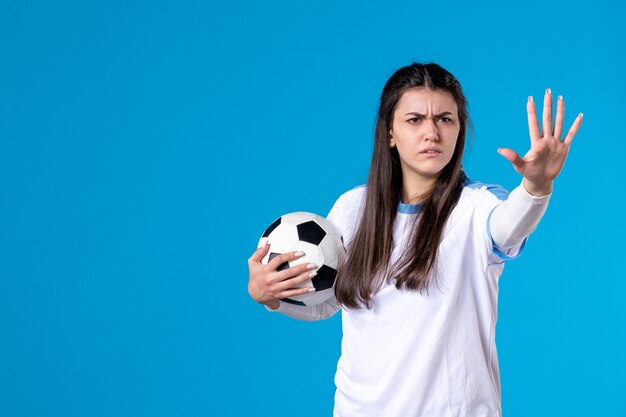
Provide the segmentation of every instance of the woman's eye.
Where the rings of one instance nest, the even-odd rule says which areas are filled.
[[[410,123],[415,123],[421,120],[421,118],[419,117],[415,117],[407,120]],[[443,121],[444,123],[448,123],[452,122],[452,119],[447,117],[441,117],[439,120]]]

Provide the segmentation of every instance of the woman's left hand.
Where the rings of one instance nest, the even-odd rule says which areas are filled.
[[[499,148],[498,152],[512,163],[515,170],[524,177],[524,186],[530,194],[540,196],[549,194],[552,189],[552,183],[562,169],[572,141],[582,122],[583,113],[579,113],[563,140],[560,139],[562,133],[564,114],[564,101],[561,96],[558,96],[556,118],[554,130],[552,128],[552,96],[549,88],[544,95],[543,120],[543,132],[540,133],[540,129],[537,118],[535,105],[531,95],[528,99],[527,107],[529,130],[531,142],[531,148],[522,159],[513,149]]]

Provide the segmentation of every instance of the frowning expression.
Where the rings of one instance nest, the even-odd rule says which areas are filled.
[[[396,147],[400,157],[403,178],[426,183],[432,183],[452,158],[455,148],[460,129],[457,103],[449,92],[442,90],[433,90],[422,87],[406,90],[401,97],[394,113],[389,146]]]

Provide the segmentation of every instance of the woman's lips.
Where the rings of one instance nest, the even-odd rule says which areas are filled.
[[[427,149],[425,150],[420,152],[420,154],[426,157],[436,157],[440,155],[441,153],[441,151],[437,149]]]

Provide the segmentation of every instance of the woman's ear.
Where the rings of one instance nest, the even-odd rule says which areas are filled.
[[[389,132],[389,147],[393,147],[395,146],[395,142],[392,135],[391,130]]]

